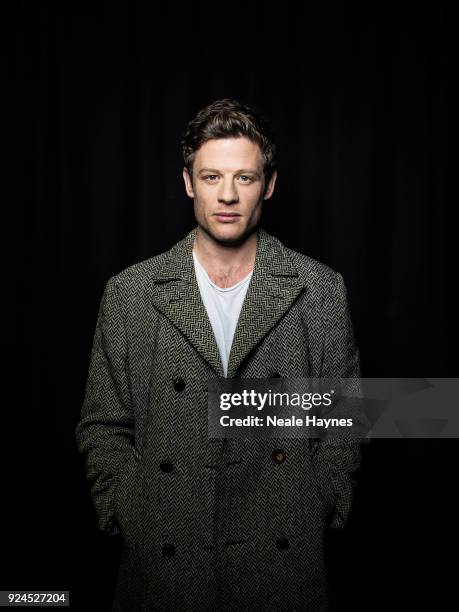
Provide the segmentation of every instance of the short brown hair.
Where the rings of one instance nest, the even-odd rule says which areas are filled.
[[[199,111],[195,118],[190,121],[184,134],[181,143],[184,162],[191,177],[195,155],[198,149],[208,140],[215,139],[244,136],[259,145],[265,161],[264,166],[264,172],[266,183],[270,179],[277,166],[277,149],[270,126],[266,119],[254,108],[229,98],[225,98],[214,102]]]

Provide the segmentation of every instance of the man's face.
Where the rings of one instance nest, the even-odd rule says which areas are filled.
[[[244,137],[216,139],[205,142],[196,153],[193,166],[193,182],[186,168],[182,169],[187,194],[194,199],[194,211],[198,225],[217,242],[229,244],[241,243],[257,225],[261,215],[263,201],[271,197],[277,175],[275,171],[266,187],[263,171],[264,160],[259,145]]]

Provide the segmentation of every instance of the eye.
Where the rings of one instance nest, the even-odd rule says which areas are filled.
[[[210,179],[216,178],[216,175],[208,175],[204,176],[204,178],[205,180]]]
[[[252,178],[248,176],[244,175],[241,175],[240,178],[243,179],[248,179],[243,181],[244,183],[248,183],[252,181]]]

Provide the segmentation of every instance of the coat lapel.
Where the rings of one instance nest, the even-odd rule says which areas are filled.
[[[244,360],[289,308],[304,287],[294,266],[290,260],[282,243],[261,228],[257,229],[257,247],[253,274],[245,297],[234,336],[229,360],[227,377],[233,377]],[[189,234],[171,248],[164,263],[153,276],[153,303],[187,338],[219,376],[224,376],[224,372],[212,327],[203,302],[195,274],[192,253],[194,241],[197,231],[196,226]]]
[[[263,338],[283,316],[303,289],[304,285],[296,269],[288,256],[285,248],[280,241],[266,232],[262,227],[258,229],[256,258],[252,276],[239,317],[232,344],[228,367],[228,377],[234,377],[242,363]]]
[[[165,263],[154,276],[153,303],[187,338],[196,349],[220,376],[224,376],[223,367],[209,318],[202,299],[195,274],[192,253],[194,241],[197,231],[196,226],[187,236],[173,246],[169,252]]]

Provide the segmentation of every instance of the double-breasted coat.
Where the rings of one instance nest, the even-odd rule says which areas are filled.
[[[123,548],[112,610],[327,610],[328,599],[322,537],[326,528],[343,528],[350,513],[354,481],[352,477],[361,463],[360,441],[291,439],[217,439],[208,437],[207,402],[207,381],[224,375],[216,342],[196,281],[192,256],[196,227],[168,251],[131,266],[108,280],[100,303],[81,417],[75,430],[78,449],[84,455],[87,477],[101,530],[108,535],[121,535]],[[290,249],[259,226],[254,268],[235,332],[228,365],[228,377],[258,378],[285,377],[359,377],[359,354],[354,339],[343,277],[323,264]]]

